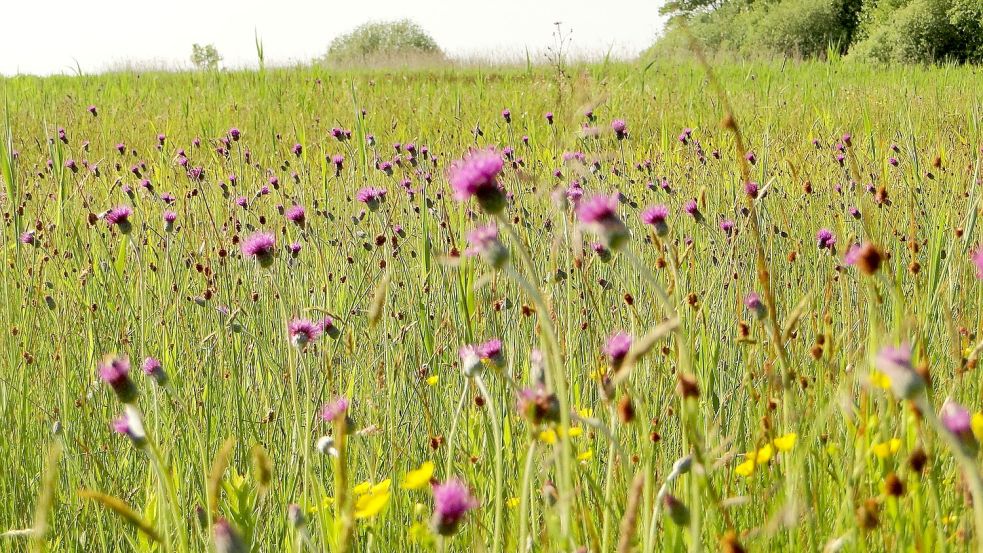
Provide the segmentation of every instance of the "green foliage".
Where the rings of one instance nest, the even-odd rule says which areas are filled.
[[[798,55],[812,57],[824,54],[828,45],[841,43],[847,41],[847,31],[843,26],[833,0],[795,0],[778,3],[760,18],[759,23],[753,27],[753,40],[744,47],[764,46],[772,51],[788,55]]]
[[[437,43],[422,27],[409,19],[390,22],[372,22],[361,25],[352,31],[333,40],[323,61],[328,62],[340,62],[365,61],[383,58],[398,58],[410,56],[421,56],[442,58],[443,54]]]
[[[885,62],[937,62],[941,61],[980,62],[983,54],[983,4],[976,0],[912,0],[906,1],[892,0],[868,10],[863,23],[869,34],[851,50],[850,55],[856,59]]]
[[[195,67],[200,70],[214,70],[218,68],[218,65],[222,58],[213,44],[204,45],[193,44],[191,60]]]
[[[980,62],[983,58],[983,3],[979,0],[778,0],[766,2],[749,0],[724,0],[718,5],[700,0],[682,0],[665,5],[673,19],[655,51],[675,48],[685,44],[681,28],[684,23],[708,50],[734,52],[744,55],[783,55],[821,57],[830,52],[848,53],[850,58],[877,62],[928,63],[945,61]]]

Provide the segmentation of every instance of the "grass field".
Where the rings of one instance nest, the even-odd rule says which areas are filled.
[[[0,549],[70,551],[394,551],[646,551],[971,551],[983,549],[983,489],[977,441],[982,439],[983,259],[979,259],[983,141],[983,72],[971,67],[877,69],[834,62],[718,64],[714,80],[697,61],[572,66],[562,77],[551,67],[330,72],[314,69],[0,79],[4,105],[0,167],[3,197],[0,411],[8,434],[0,443]],[[467,243],[470,230],[495,222],[499,238]],[[483,185],[477,200],[457,201],[470,185]],[[272,252],[256,240],[258,231],[272,234]],[[387,190],[379,203],[365,186]],[[457,478],[468,491],[440,484]]]

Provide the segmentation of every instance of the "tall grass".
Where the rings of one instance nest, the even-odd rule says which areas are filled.
[[[969,256],[979,245],[982,77],[976,68],[870,67],[833,62],[731,63],[716,66],[716,94],[702,65],[686,60],[644,65],[608,62],[567,68],[565,77],[550,68],[292,69],[198,73],[125,72],[99,76],[1,79],[5,105],[0,162],[3,196],[0,413],[9,431],[0,444],[1,549],[97,550],[194,551],[228,543],[220,519],[255,550],[679,550],[975,550],[981,548],[969,499],[977,452],[952,454],[932,412],[949,397],[977,413],[983,406],[977,361],[983,338],[983,288]],[[486,145],[515,148],[500,181],[513,198],[497,222],[512,257],[507,271],[497,271],[465,254],[467,231],[492,219],[471,203],[455,203],[445,177],[451,161]],[[552,191],[577,179],[587,194],[618,192],[632,239],[609,259],[594,253],[571,208],[553,203]],[[429,489],[401,489],[406,474],[433,461],[435,482],[455,476],[467,482],[479,503],[452,537],[433,536]],[[139,449],[109,428],[123,407],[96,373],[103,354],[128,355],[151,448]],[[932,379],[926,403],[900,401],[870,381],[878,349],[905,341],[913,344],[915,364]],[[533,426],[515,411],[517,389],[534,384],[532,349],[542,351],[546,382],[564,407],[557,423]],[[501,337],[507,363],[470,379],[461,373],[460,346]],[[333,317],[339,333],[297,349],[286,333],[289,319]],[[890,256],[876,276],[865,276],[842,260],[847,247],[860,241],[876,244]],[[240,254],[239,242],[257,229],[276,234],[276,258],[267,270]],[[612,373],[601,347],[619,329],[636,337],[626,371]],[[670,207],[668,236],[654,236],[637,217],[651,203]],[[132,232],[124,234],[98,216],[120,203],[133,206]],[[322,421],[319,409],[339,395],[350,398],[349,421]],[[356,191],[369,184],[389,190],[378,212],[356,201]],[[136,368],[149,355],[161,360],[170,382],[160,387]],[[748,292],[762,293],[769,313],[760,323],[742,305]],[[297,203],[307,208],[304,227],[286,221],[280,209]],[[736,468],[767,447],[773,452],[745,477]],[[179,148],[206,177],[195,182],[178,163]],[[836,234],[836,252],[816,248],[821,227]],[[619,142],[608,129],[615,117],[628,121],[628,138]],[[391,176],[376,168],[376,160],[391,161],[403,144]],[[409,163],[407,143],[432,153]],[[697,200],[701,222],[683,212],[689,199]],[[601,133],[582,132],[590,108]],[[851,133],[841,166],[833,146]],[[318,451],[318,438],[331,435],[334,454]],[[164,210],[178,214],[174,232],[164,229]],[[758,199],[746,199],[747,180],[760,183]],[[331,137],[335,126],[353,131],[346,142]],[[233,126],[243,135],[216,152]],[[776,440],[795,433],[794,446],[779,449]],[[572,151],[583,151],[585,163],[562,161]],[[22,244],[21,233],[34,229],[36,245]],[[725,219],[736,222],[730,238],[718,225]],[[385,507],[366,516],[375,498]]]

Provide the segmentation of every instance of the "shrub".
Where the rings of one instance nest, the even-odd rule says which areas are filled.
[[[753,38],[747,46],[755,48],[762,46],[776,53],[808,57],[824,55],[829,44],[843,44],[848,38],[848,31],[842,25],[833,0],[787,0],[776,5],[760,18],[758,24],[754,26]]]
[[[218,65],[222,58],[214,45],[210,44],[202,46],[202,45],[195,43],[192,50],[191,61],[199,70],[213,70],[218,68]]]
[[[412,21],[406,19],[392,22],[372,22],[361,25],[352,31],[333,40],[323,61],[330,62],[347,62],[358,61],[362,62],[380,59],[404,58],[418,56],[442,58],[443,54],[436,42],[422,27]]]

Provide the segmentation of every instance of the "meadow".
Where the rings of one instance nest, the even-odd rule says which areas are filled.
[[[95,76],[1,78],[0,175],[3,196],[0,412],[7,434],[0,442],[0,549],[12,551],[983,551],[983,488],[978,440],[983,440],[981,189],[983,142],[983,73],[975,67],[872,67],[833,59],[827,62],[715,62],[713,78],[697,60],[529,67],[338,70],[307,68],[171,73],[129,71]]]

